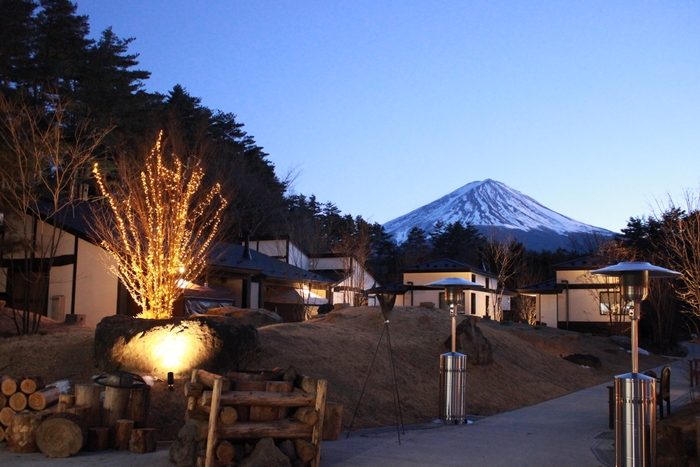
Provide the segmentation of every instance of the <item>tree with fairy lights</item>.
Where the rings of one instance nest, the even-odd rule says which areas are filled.
[[[96,163],[93,170],[101,194],[109,207],[96,215],[95,235],[102,246],[116,261],[110,269],[118,277],[142,311],[139,317],[161,319],[172,317],[173,303],[184,294],[185,285],[201,276],[215,236],[221,225],[221,214],[228,203],[223,197],[218,183],[209,188],[204,182],[205,171],[196,157],[190,157],[183,163],[177,155],[165,156],[161,132],[142,169],[135,169],[133,162],[117,161],[118,181],[110,184]]]

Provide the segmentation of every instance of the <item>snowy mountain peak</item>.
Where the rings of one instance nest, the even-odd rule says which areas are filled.
[[[507,232],[527,244],[523,239],[534,235],[541,238],[538,243],[542,243],[542,232],[547,232],[556,237],[565,237],[578,234],[593,234],[605,236],[613,235],[610,231],[579,222],[549,209],[530,197],[495,180],[488,179],[469,183],[435,201],[384,224],[386,231],[400,243],[404,241],[412,227],[419,227],[429,234],[433,229],[436,222],[453,223],[457,221],[470,223],[484,233],[495,228]],[[553,250],[560,246],[561,238],[550,245],[545,241],[543,245],[536,245],[536,249],[544,249],[551,246]]]

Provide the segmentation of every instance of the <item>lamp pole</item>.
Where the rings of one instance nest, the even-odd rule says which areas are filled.
[[[616,467],[652,467],[656,465],[656,379],[638,373],[638,325],[641,303],[647,296],[649,278],[672,278],[679,277],[680,273],[656,266],[646,262],[621,262],[616,265],[592,271],[591,274],[619,277],[620,293],[625,303],[633,302],[633,306],[630,311],[631,335],[632,373],[615,376],[615,431]]]
[[[445,300],[448,305],[451,318],[451,352],[440,355],[440,399],[439,403],[440,419],[445,423],[462,424],[466,423],[466,373],[467,355],[456,352],[456,317],[459,300],[465,287],[483,287],[479,284],[459,278],[448,278],[426,284],[431,287],[445,287]]]

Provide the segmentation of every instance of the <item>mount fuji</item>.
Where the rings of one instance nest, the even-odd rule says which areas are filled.
[[[494,235],[499,238],[513,237],[524,244],[526,248],[537,251],[548,250],[553,251],[560,247],[569,250],[586,243],[591,237],[610,237],[615,234],[608,230],[583,223],[567,217],[549,209],[530,197],[497,181],[489,179],[470,183],[428,204],[384,224],[385,231],[399,243],[405,242],[410,230],[415,227],[421,228],[429,236],[438,220],[447,224],[459,221],[463,223],[469,222],[487,237]]]

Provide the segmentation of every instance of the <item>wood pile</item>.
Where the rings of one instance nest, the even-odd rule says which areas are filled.
[[[146,385],[132,388],[118,388],[91,383],[74,385],[71,389],[68,380],[47,385],[42,377],[21,377],[1,376],[0,381],[0,442],[6,440],[9,451],[19,453],[42,452],[51,458],[72,456],[82,450],[103,451],[109,448],[126,449],[138,453],[152,452],[156,450],[155,429],[146,427],[150,405],[150,387]]]
[[[209,467],[239,463],[243,458],[256,456],[257,450],[267,450],[286,455],[293,461],[293,465],[319,467],[325,415],[327,382],[296,374],[295,369],[291,368],[286,371],[278,370],[255,372],[230,372],[225,376],[216,375],[202,370],[195,369],[184,389],[188,401],[185,420],[196,420],[198,428],[197,439],[205,443],[204,456],[197,458],[195,465]],[[331,413],[331,418],[343,412],[336,407]],[[330,425],[341,426],[333,420]]]

